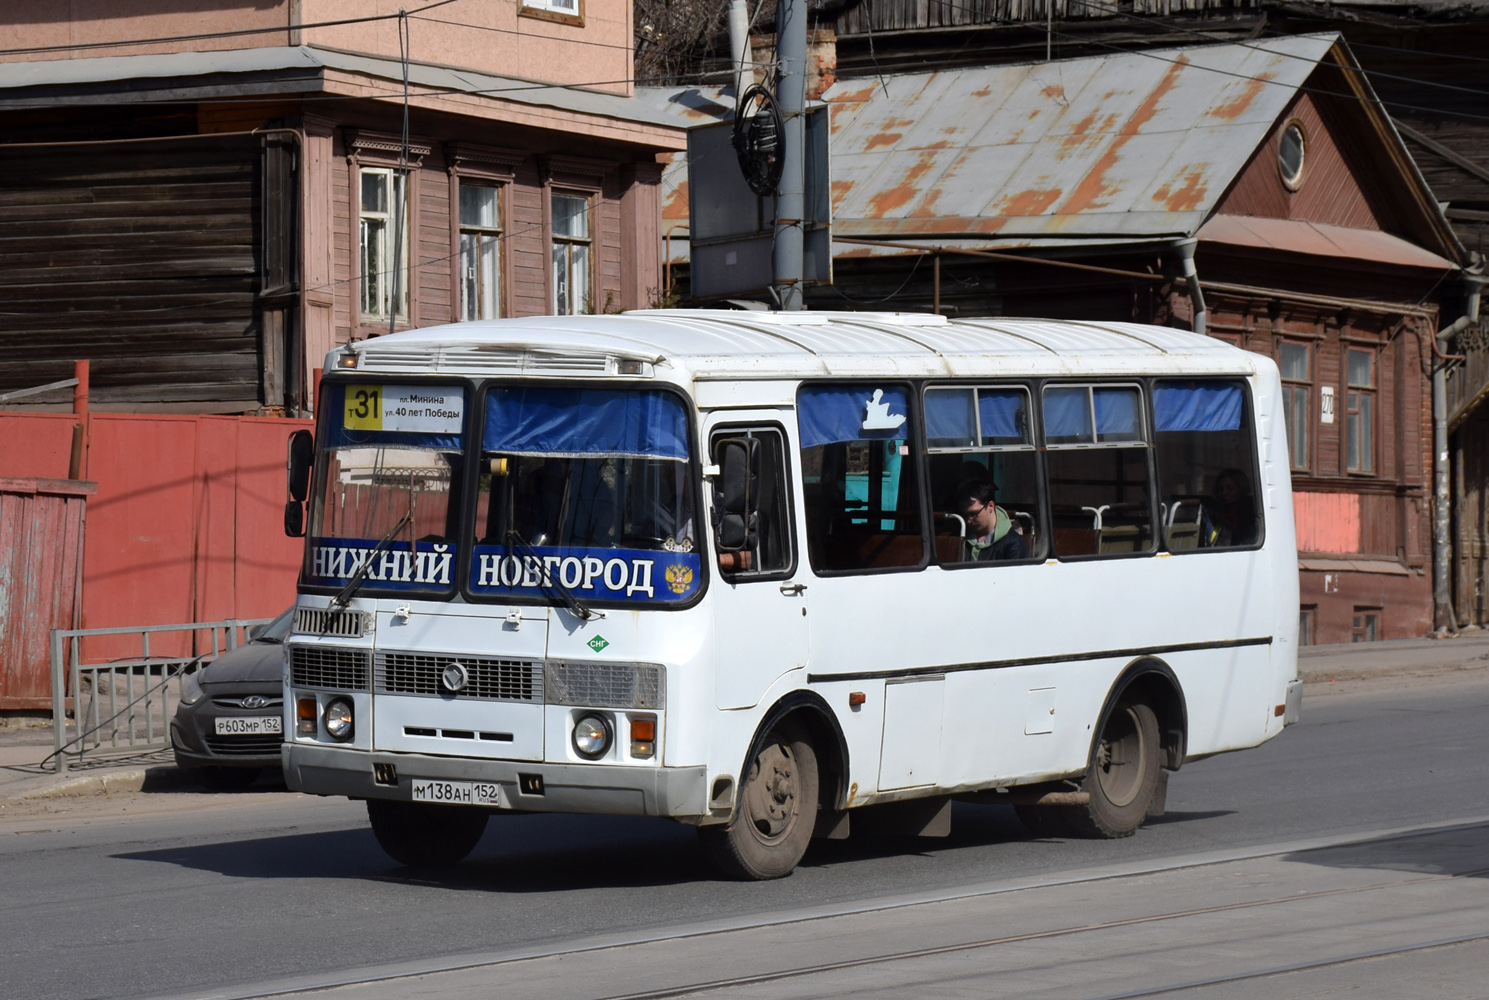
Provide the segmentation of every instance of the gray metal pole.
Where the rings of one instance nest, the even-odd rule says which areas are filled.
[[[781,0],[778,7],[777,30],[777,56],[778,68],[776,96],[784,124],[783,172],[776,197],[775,239],[773,256],[774,286],[782,310],[803,310],[804,229],[802,223],[805,210],[805,102],[807,23],[807,6],[805,0]]]

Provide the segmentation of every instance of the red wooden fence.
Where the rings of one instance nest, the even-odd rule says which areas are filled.
[[[83,570],[82,627],[89,628],[263,617],[280,612],[293,598],[302,542],[283,535],[285,444],[290,431],[311,425],[307,420],[242,417],[102,414],[92,415],[0,413],[0,477],[67,477],[73,425],[86,420],[88,428],[84,478],[97,482],[97,494],[88,500]],[[88,657],[118,655],[98,641],[87,649]],[[161,654],[178,655],[187,651],[160,649]]]

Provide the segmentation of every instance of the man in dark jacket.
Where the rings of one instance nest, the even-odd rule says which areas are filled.
[[[956,508],[967,524],[967,542],[973,559],[979,561],[1013,560],[1027,558],[1028,548],[1021,532],[1007,512],[994,504],[995,488],[991,482],[983,479],[968,479],[959,486],[955,495]]]

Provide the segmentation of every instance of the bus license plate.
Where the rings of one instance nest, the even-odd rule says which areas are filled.
[[[215,735],[282,735],[282,718],[278,716],[263,716],[261,717],[217,717],[215,721]]]
[[[412,797],[414,801],[447,804],[501,806],[500,784],[493,783],[433,780],[417,780],[412,783]]]

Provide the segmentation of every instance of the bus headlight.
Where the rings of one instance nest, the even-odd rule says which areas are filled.
[[[351,738],[354,724],[352,703],[348,699],[342,698],[336,698],[327,703],[324,716],[324,724],[327,732],[333,739],[346,740]]]
[[[609,721],[602,716],[595,714],[586,714],[576,721],[572,737],[572,742],[575,750],[580,756],[591,760],[600,758],[609,750],[612,740],[612,730]]]

